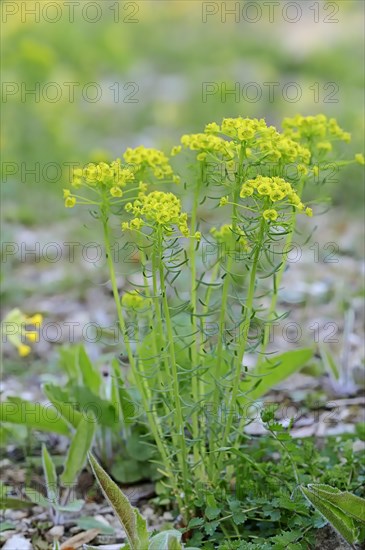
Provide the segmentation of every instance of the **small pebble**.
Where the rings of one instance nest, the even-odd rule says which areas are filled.
[[[7,540],[3,547],[3,550],[32,550],[32,546],[30,541],[21,535],[17,534],[16,534]]]
[[[56,525],[49,530],[47,534],[51,537],[54,538],[59,539],[63,536],[64,532],[64,526],[60,525]]]

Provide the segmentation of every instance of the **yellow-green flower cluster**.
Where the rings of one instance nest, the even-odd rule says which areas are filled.
[[[1,330],[4,340],[8,339],[11,344],[17,349],[20,356],[23,357],[27,356],[31,352],[31,348],[29,345],[24,343],[24,339],[30,342],[37,342],[39,339],[39,329],[43,319],[42,315],[38,313],[32,316],[28,316],[18,309],[13,309],[7,314],[2,323]]]
[[[269,200],[272,206],[276,203],[282,201],[296,207],[299,212],[305,212],[308,216],[312,216],[312,211],[310,208],[306,208],[290,183],[279,177],[268,177],[260,175],[253,179],[248,180],[244,182],[241,188],[240,195],[241,198],[253,197],[257,199],[265,199]],[[263,213],[266,220],[267,219],[273,219],[274,213],[273,215],[272,210],[276,211],[273,207]]]
[[[133,290],[124,294],[121,300],[122,305],[126,308],[130,309],[139,310],[145,308],[148,304],[149,300],[145,298],[139,294],[137,290]]]
[[[241,141],[250,141],[259,133],[264,131],[268,128],[264,119],[254,119],[239,117],[236,118],[223,118],[221,126],[220,126],[214,122],[206,125],[205,132],[209,134],[221,133],[231,138]]]
[[[205,160],[208,154],[220,155],[229,160],[234,157],[235,146],[233,142],[230,142],[212,134],[202,133],[196,134],[186,134],[181,137],[181,142],[184,147],[193,151],[198,151],[197,160]],[[179,152],[179,148],[174,147],[172,154]]]
[[[205,128],[205,132],[209,135],[216,137],[215,134],[220,133],[242,143],[245,142],[246,148],[245,152],[247,157],[260,156],[264,155],[265,161],[281,161],[282,163],[301,162],[307,165],[310,161],[310,151],[306,148],[300,145],[288,137],[281,134],[272,126],[267,126],[265,119],[254,119],[238,117],[236,118],[224,118],[220,127],[217,123],[209,123]]]
[[[284,164],[299,162],[304,164],[309,164],[311,156],[309,149],[297,143],[291,139],[279,133],[271,126],[262,136],[258,137],[255,144],[259,151],[265,155],[265,161],[280,161]]]
[[[328,152],[332,150],[331,141],[336,140],[347,142],[351,141],[351,135],[343,130],[338,124],[335,118],[329,118],[322,114],[306,117],[298,115],[292,118],[285,118],[283,121],[284,134],[293,140],[298,141],[310,142],[313,145],[320,151]]]
[[[143,146],[139,146],[133,149],[129,147],[123,155],[125,162],[135,167],[136,171],[142,170],[144,168],[149,168],[157,179],[170,179],[175,183],[179,183],[180,180],[178,176],[173,174],[173,170],[169,163],[169,160],[163,152],[153,148],[147,148]]]
[[[250,250],[247,239],[245,234],[242,230],[237,228],[234,232],[231,224],[225,224],[218,229],[215,227],[211,228],[210,232],[215,239],[218,243],[227,244],[231,243],[232,236],[234,236],[234,239],[239,248],[246,251]]]
[[[118,159],[109,164],[104,162],[97,163],[90,163],[84,168],[78,168],[73,171],[72,186],[77,189],[84,187],[95,189],[101,193],[107,190],[112,197],[119,198],[123,196],[123,188],[129,183],[133,182],[135,178],[134,172],[129,168],[122,166],[120,159]],[[65,206],[71,208],[75,206],[81,197],[75,195],[68,189],[64,189],[63,194],[65,201]]]
[[[168,232],[172,231],[172,226],[176,225],[184,236],[189,236],[189,230],[187,224],[187,214],[181,212],[181,201],[172,193],[167,193],[159,191],[154,191],[146,195],[140,192],[138,199],[132,203],[128,203],[125,208],[127,212],[131,213],[136,217],[128,223],[122,223],[122,230],[134,229],[138,229],[146,223],[163,227]]]

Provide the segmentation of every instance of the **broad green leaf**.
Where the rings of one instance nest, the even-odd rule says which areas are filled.
[[[9,530],[15,530],[16,528],[15,524],[12,523],[8,521],[2,521],[0,524],[0,532],[6,531]]]
[[[87,459],[87,455],[92,445],[96,426],[96,422],[94,418],[88,418],[82,417],[82,418],[78,425],[75,433],[72,439],[68,452],[65,464],[64,470],[61,476],[61,481],[63,485],[68,486],[73,484],[82,468],[83,468]]]
[[[207,505],[205,509],[205,514],[209,521],[216,519],[219,515],[221,511],[221,509],[217,507],[216,501],[213,495],[208,495],[206,499],[207,503]]]
[[[54,385],[47,385],[47,390],[51,392],[50,397],[53,401],[65,404],[60,409],[66,417],[70,418],[69,422],[77,427],[82,415],[87,417],[91,411],[95,416],[98,424],[110,427],[115,427],[119,425],[117,413],[116,409],[111,402],[103,399],[96,395],[87,387],[73,384],[65,388],[61,388]]]
[[[40,493],[34,489],[30,487],[26,487],[25,489],[25,493],[28,498],[35,504],[43,507],[49,509],[52,504],[49,500]]]
[[[143,529],[138,525],[141,521],[135,513],[135,509],[130,503],[127,498],[120,489],[99,464],[93,455],[89,453],[88,458],[94,474],[98,482],[102,489],[105,496],[113,508],[123,527],[126,533],[131,550],[147,550],[147,545],[140,540],[139,533]],[[147,533],[146,523],[145,521],[145,530]]]
[[[42,446],[42,463],[46,484],[47,495],[50,502],[56,504],[57,502],[57,476],[55,466],[50,456],[44,443]]]
[[[76,499],[64,505],[59,505],[55,507],[57,510],[67,512],[78,512],[82,509],[84,505],[84,501],[80,499]]]
[[[137,531],[140,547],[142,549],[146,548],[146,550],[148,549],[149,539],[149,534],[147,529],[147,525],[146,521],[142,516],[139,511],[135,506],[134,509],[134,514],[136,519]]]
[[[33,507],[34,505],[33,503],[28,501],[16,498],[10,497],[5,497],[0,497],[0,509],[5,510],[9,509],[18,510],[20,509]]]
[[[150,462],[146,462],[141,465],[141,463],[134,459],[127,459],[121,458],[114,462],[111,468],[111,473],[114,479],[122,483],[134,483],[143,479],[154,479],[156,476],[156,464]]]
[[[359,531],[354,522],[354,519],[345,512],[331,502],[319,496],[317,492],[313,487],[301,487],[302,492],[311,503],[331,524],[345,539],[345,540],[351,544],[357,543],[358,537],[358,533]]]
[[[342,492],[336,488],[323,484],[309,484],[308,489],[315,492],[321,498],[329,501],[346,513],[352,516],[359,521],[365,523],[365,499],[352,494],[348,492]]]
[[[242,401],[254,400],[260,398],[275,386],[303,367],[312,357],[314,352],[312,348],[306,348],[298,350],[283,353],[266,360],[255,367],[247,376],[240,385],[242,392],[247,394]]]
[[[76,520],[76,523],[81,529],[86,530],[90,529],[95,528],[99,529],[101,534],[107,534],[111,535],[115,534],[115,531],[112,526],[106,524],[91,517],[90,517],[84,516],[86,517],[81,517]]]
[[[78,344],[70,347],[64,347],[60,348],[59,355],[59,365],[67,375],[69,380],[75,383],[81,383],[81,374],[79,371],[78,362],[79,352],[79,348]]]
[[[62,401],[57,399],[57,395],[59,397],[58,387],[52,384],[43,384],[42,388],[45,394],[50,401],[53,405],[59,412],[65,420],[75,428],[77,427],[83,415],[78,411],[77,411],[72,403]]]
[[[98,424],[101,425],[115,428],[119,426],[116,409],[111,402],[103,399],[91,392],[89,388],[81,386],[75,386],[72,390],[72,400],[74,400],[82,414],[82,415],[87,417],[91,411],[95,416]]]
[[[80,345],[79,348],[78,363],[84,384],[90,391],[96,395],[98,395],[102,382],[102,377],[99,371],[94,366],[90,360],[87,354],[83,345]]]
[[[178,531],[174,529],[170,529],[162,532],[156,535],[151,538],[149,543],[148,550],[162,550],[160,549],[169,550],[182,550],[181,540],[182,534]]]
[[[70,429],[67,423],[62,417],[57,409],[48,405],[43,405],[26,401],[19,398],[10,398],[6,401],[0,403],[0,421],[26,425],[27,427],[42,431],[52,432],[67,436],[70,436]]]
[[[138,461],[142,462],[146,461],[150,459],[155,455],[156,451],[155,447],[149,443],[146,442],[146,437],[141,436],[138,432],[134,432],[129,436],[126,444],[126,448],[130,456],[134,459]]]

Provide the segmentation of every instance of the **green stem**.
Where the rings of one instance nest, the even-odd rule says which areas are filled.
[[[191,347],[192,359],[192,368],[193,370],[191,383],[194,406],[198,407],[201,397],[200,393],[201,385],[199,382],[199,374],[198,370],[199,356],[198,352],[200,343],[199,338],[197,322],[197,310],[196,253],[196,242],[194,238],[190,239],[189,261],[191,273],[191,316],[192,330],[195,340]],[[205,454],[205,442],[204,437],[199,438],[199,413],[197,407],[192,413],[191,417],[192,419],[193,453],[195,465],[200,463],[200,471],[204,464],[204,460],[200,460]],[[204,175],[204,165],[202,161],[200,164],[200,176],[196,185],[193,200],[193,204],[191,218],[191,234],[194,235],[197,230],[197,213],[200,188]],[[202,425],[202,433],[205,434],[205,429]]]
[[[275,319],[275,315],[279,292],[280,287],[287,263],[287,262],[284,258],[278,270],[274,276],[274,287],[271,301],[268,313],[267,321],[265,325],[263,340],[259,351],[258,364],[263,362],[269,341],[271,325]],[[291,217],[290,226],[290,230],[286,237],[284,248],[285,254],[287,255],[290,249],[292,243],[295,227],[296,226],[297,210],[294,209]],[[301,178],[297,193],[300,199],[302,194],[304,185],[304,178]]]
[[[116,278],[115,270],[110,243],[110,233],[108,223],[108,216],[104,209],[102,212],[102,219],[104,234],[104,239],[106,254],[113,294],[116,307],[119,325],[123,338],[132,372],[139,392],[140,393],[146,415],[166,472],[175,492],[180,507],[183,506],[174,472],[171,467],[171,463],[165,449],[163,437],[158,417],[156,418],[151,410],[149,390],[146,386],[144,376],[141,377],[138,369],[128,340],[126,336],[126,326],[123,314]]]
[[[168,349],[170,353],[170,363],[173,382],[173,396],[175,408],[175,420],[176,424],[175,431],[177,434],[179,442],[179,446],[176,450],[181,450],[178,453],[178,459],[183,478],[183,482],[185,497],[185,502],[187,501],[189,490],[188,480],[189,476],[188,471],[188,456],[185,438],[184,427],[184,422],[181,404],[179,387],[178,370],[175,352],[174,337],[168,302],[165,281],[164,267],[161,259],[159,267],[160,275],[160,284],[163,302],[163,308],[167,333]],[[158,242],[159,250],[162,250],[162,236],[160,232],[158,234]]]
[[[251,318],[253,310],[254,297],[255,291],[257,269],[261,250],[265,227],[265,220],[262,218],[251,270],[248,293],[247,297],[246,312],[243,324],[242,338],[237,355],[235,372],[233,380],[232,392],[227,410],[228,410],[228,415],[222,442],[222,448],[226,445],[228,441],[236,408],[236,401],[238,396],[243,360],[247,344]],[[219,462],[221,462],[221,456]]]
[[[145,253],[140,238],[139,243],[139,247],[145,291],[147,298],[156,305],[157,293],[157,284],[155,274],[153,270],[153,281],[154,297],[152,297],[148,280],[145,271],[147,262]],[[155,359],[157,360],[161,346],[160,336],[153,326],[153,310],[148,307],[148,325],[153,336],[152,347],[153,348],[152,352]],[[165,389],[162,377],[161,370],[158,365],[157,370],[157,381],[160,391],[163,393]],[[156,306],[158,318],[160,319],[159,330],[161,331],[162,325],[159,306]],[[163,405],[166,415],[169,413],[165,400],[162,398]]]
[[[239,160],[233,195],[232,214],[232,234],[229,246],[226,272],[223,284],[221,303],[222,305],[219,318],[218,340],[217,351],[217,365],[215,370],[217,379],[219,378],[223,361],[223,345],[225,325],[225,320],[226,308],[228,304],[228,296],[230,284],[230,280],[234,254],[233,253],[233,248],[235,241],[234,233],[237,231],[238,211],[238,202],[243,173],[243,165],[245,154],[245,146],[241,145],[239,156]],[[219,385],[215,381],[215,389],[213,395],[213,421],[210,433],[210,442],[209,446],[210,452],[210,473],[212,479],[214,476],[213,472],[216,471],[216,460],[215,451],[217,444],[217,434],[215,433],[216,421],[215,415],[218,415],[219,397]]]

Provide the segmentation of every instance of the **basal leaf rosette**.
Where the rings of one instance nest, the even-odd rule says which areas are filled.
[[[133,214],[134,218],[129,222],[122,222],[122,228],[124,231],[129,230],[139,230],[145,226],[150,227],[153,231],[157,230],[166,235],[170,236],[178,229],[182,236],[187,237],[191,236],[189,230],[187,222],[188,217],[186,213],[182,213],[180,199],[170,192],[154,191],[148,194],[140,193],[138,198],[133,202],[128,203],[125,207],[126,212]],[[196,233],[194,237],[200,240],[200,234]]]
[[[311,208],[305,206],[298,195],[293,188],[290,183],[279,177],[273,177],[259,176],[255,178],[245,181],[241,187],[240,196],[242,199],[246,199],[251,202],[251,206],[250,210],[254,212],[261,212],[265,220],[269,222],[274,222],[278,220],[279,214],[283,214],[288,206],[292,206],[299,212],[311,217],[313,214]]]
[[[77,204],[90,205],[99,205],[108,202],[116,203],[121,202],[126,186],[135,181],[135,173],[129,168],[123,165],[119,159],[118,159],[109,164],[104,162],[97,163],[90,163],[84,168],[78,168],[74,169],[71,185],[73,189],[64,189],[63,194],[66,208],[72,208]]]

